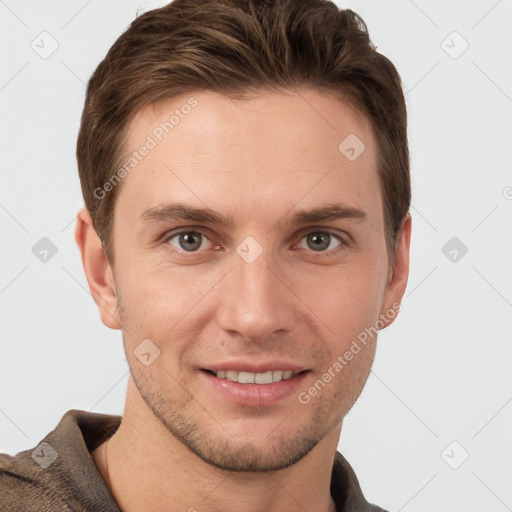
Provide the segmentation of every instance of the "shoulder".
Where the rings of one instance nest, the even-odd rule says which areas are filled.
[[[333,466],[331,482],[331,494],[336,503],[338,512],[387,512],[387,511],[367,501],[364,496],[357,477],[353,469],[349,463],[340,452],[336,452]]]
[[[0,453],[0,509],[12,512],[44,512],[72,510],[60,496],[41,477],[36,467],[31,467],[27,459],[32,451],[28,450],[12,456]],[[32,461],[35,466],[36,462]]]
[[[113,434],[120,424],[121,417],[74,410],[65,413],[56,428],[34,447],[14,455],[0,454],[0,510],[31,512],[78,511],[94,510],[99,511],[120,511],[100,474],[90,454],[98,445]]]

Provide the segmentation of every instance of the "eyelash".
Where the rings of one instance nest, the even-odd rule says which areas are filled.
[[[326,233],[332,236],[340,242],[340,245],[331,250],[323,251],[316,251],[310,250],[309,252],[319,255],[320,257],[325,256],[330,256],[349,246],[349,243],[338,234],[328,229],[314,229],[303,234],[300,239],[301,240],[312,234]],[[199,234],[203,236],[208,240],[213,243],[206,232],[198,228],[193,228],[191,229],[183,230],[176,232],[168,232],[163,235],[163,242],[167,244],[174,238],[184,234]],[[198,254],[204,251],[180,251],[173,247],[173,250],[177,252],[181,255],[185,254],[188,258]]]

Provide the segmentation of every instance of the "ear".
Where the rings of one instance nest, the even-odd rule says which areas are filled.
[[[401,303],[407,284],[409,272],[409,261],[412,220],[409,212],[407,213],[402,222],[397,235],[395,255],[386,287],[384,293],[380,318],[384,323],[384,327],[390,326],[398,315],[398,312],[401,308]]]
[[[104,325],[112,329],[121,329],[118,304],[112,270],[106,256],[100,240],[95,231],[90,214],[87,209],[83,208],[77,215],[77,221],[75,229],[75,239],[81,253],[82,261],[91,294],[95,302],[98,307],[101,319]]]

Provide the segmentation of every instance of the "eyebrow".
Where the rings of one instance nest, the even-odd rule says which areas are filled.
[[[164,203],[166,204],[156,206],[142,213],[139,220],[142,224],[148,224],[178,220],[185,220],[220,225],[229,229],[235,225],[235,221],[232,215],[225,216],[208,208],[197,208],[181,203]],[[348,219],[363,222],[367,220],[367,214],[360,209],[344,205],[341,203],[332,203],[308,210],[300,210],[296,211],[289,222],[292,225],[301,225],[310,223],[330,221],[341,219]],[[286,222],[283,217],[275,224],[282,225]]]

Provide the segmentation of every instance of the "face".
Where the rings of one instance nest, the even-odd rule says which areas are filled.
[[[373,361],[376,335],[357,343],[365,329],[383,326],[382,319],[402,295],[390,289],[382,201],[376,167],[376,145],[369,122],[346,104],[325,93],[305,89],[300,92],[267,93],[239,102],[211,92],[184,95],[140,111],[131,122],[126,140],[126,157],[143,146],[150,147],[123,179],[114,214],[114,279],[127,359],[139,393],[167,430],[205,461],[221,468],[243,471],[265,471],[287,467],[301,459],[339,425],[363,389]],[[364,144],[364,152],[360,143],[339,146],[351,134]]]

